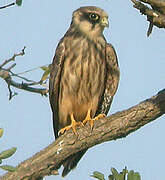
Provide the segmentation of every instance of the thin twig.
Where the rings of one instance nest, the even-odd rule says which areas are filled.
[[[23,83],[18,83],[14,81],[10,78],[8,78],[4,80],[8,83],[6,84],[9,84],[11,86],[16,87],[16,88],[31,92],[40,94],[47,97],[48,89],[44,88],[38,88],[30,87],[25,83],[21,82]],[[9,91],[10,93],[10,90]]]
[[[39,80],[38,82],[26,83],[22,83],[26,86],[32,86],[37,85],[41,85],[41,82]]]
[[[10,70],[16,66],[16,63],[13,64],[7,68],[8,71],[12,71]]]
[[[22,76],[18,76],[20,75],[13,73],[12,71],[8,71],[11,73],[11,76],[19,78],[28,82],[35,83],[37,83],[35,81],[28,79]]]
[[[15,3],[10,3],[10,4],[2,6],[1,8],[0,6],[0,9],[2,9],[15,5]]]
[[[42,95],[47,97],[48,89],[49,88],[40,88],[28,87],[32,85],[32,83],[30,84],[25,83],[21,82],[23,83],[18,83],[13,80],[12,79],[11,75],[10,75],[9,71],[5,70],[6,69],[1,69],[0,72],[0,77],[5,80],[8,85],[9,93],[9,98],[10,100],[13,96],[13,94],[11,90],[11,86],[16,87],[16,88],[31,92],[36,93],[38,93]],[[33,82],[33,85],[37,85],[41,84],[39,82],[35,82],[34,84]]]
[[[28,73],[35,70],[41,69],[43,67],[51,65],[49,64],[45,64],[47,65],[42,66],[44,65],[36,67],[29,70],[22,72],[16,74],[19,75],[23,74]]]
[[[25,47],[26,49],[25,45],[24,47],[21,51],[20,53],[15,54],[10,58],[6,60],[0,65],[0,69],[7,64],[12,61],[15,61],[15,58],[18,56],[23,56],[25,53]]]
[[[8,85],[9,95],[9,101],[14,95],[15,97],[16,93],[13,93],[11,89],[11,86],[31,92],[36,93],[38,93],[42,95],[47,96],[48,90],[48,88],[39,88],[29,87],[31,86],[38,85],[43,86],[43,83],[42,85],[41,80],[36,82],[37,81],[30,80],[24,77],[12,72],[11,69],[15,67],[16,63],[14,63],[7,68],[5,68],[3,67],[12,61],[15,61],[15,58],[18,56],[23,56],[25,53],[25,46],[21,51],[20,53],[15,54],[10,58],[4,61],[0,66],[0,77],[4,79]],[[16,82],[11,78],[16,77],[30,83],[23,83],[25,82],[20,83]],[[28,70],[27,72],[29,72]]]

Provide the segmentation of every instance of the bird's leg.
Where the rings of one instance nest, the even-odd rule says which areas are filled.
[[[89,120],[90,126],[91,124],[91,119],[92,121],[90,113],[91,111],[89,108],[86,116],[84,120],[83,119],[83,124],[86,124]]]
[[[92,120],[96,120],[106,117],[106,114],[103,113],[98,115]]]
[[[71,124],[70,125],[63,128],[58,132],[58,134],[62,134],[66,131],[72,128],[75,135],[76,134],[77,136],[76,127],[76,126],[81,125],[83,125],[84,126],[82,122],[76,122],[76,120],[74,118],[73,113],[70,114]]]
[[[92,129],[94,125],[94,121],[104,117],[107,115],[103,114],[100,114],[95,117],[96,118],[91,118],[90,112],[91,112],[90,108],[87,113],[87,115],[85,119],[83,120],[83,124],[86,124],[89,120],[89,123],[91,127],[91,129]]]

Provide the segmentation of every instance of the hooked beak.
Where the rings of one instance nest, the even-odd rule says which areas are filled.
[[[101,20],[101,25],[105,27],[109,27],[109,24],[108,17],[103,17]]]

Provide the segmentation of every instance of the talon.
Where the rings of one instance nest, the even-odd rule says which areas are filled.
[[[60,130],[59,129],[58,135],[62,134],[66,131],[72,128],[72,126],[70,125],[68,126],[67,126],[63,128]]]
[[[106,115],[104,114],[100,114],[93,119],[96,120],[106,117]]]
[[[70,116],[71,120],[71,124],[70,125],[63,128],[58,132],[58,134],[62,134],[66,131],[72,128],[75,135],[77,135],[76,128],[76,126],[81,125],[85,126],[84,125],[82,122],[76,122],[75,118],[74,120],[73,112]]]
[[[83,124],[85,124],[89,121],[91,120],[90,113],[90,108],[87,113],[87,115],[85,119],[83,120]]]
[[[94,119],[91,119],[89,122],[89,123],[92,131],[94,124]]]
[[[91,110],[89,109],[87,113],[87,115],[85,119],[83,120],[83,124],[86,124],[89,120],[90,127],[91,125],[91,129],[93,129],[94,123],[94,121],[104,117],[106,117],[106,115],[104,114],[100,114],[94,118],[91,118],[90,113]]]

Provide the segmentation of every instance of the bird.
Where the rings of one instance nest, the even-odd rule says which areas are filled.
[[[55,51],[55,54],[51,66],[49,82],[49,98],[53,116],[53,123],[55,138],[57,138],[70,129],[77,135],[76,127],[89,123],[92,130],[94,125],[94,121],[104,117],[108,113],[114,96],[117,90],[119,81],[120,72],[116,52],[113,46],[107,42],[103,34],[104,28],[109,27],[108,14],[101,8],[94,6],[83,6],[73,12],[72,16],[72,20],[69,28],[63,37],[59,42]],[[84,149],[66,158],[66,160],[62,163],[64,168],[62,174],[63,177],[67,175],[70,171],[76,167],[80,159],[88,149]]]

